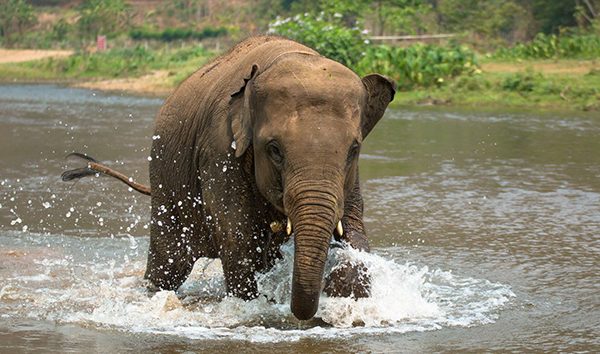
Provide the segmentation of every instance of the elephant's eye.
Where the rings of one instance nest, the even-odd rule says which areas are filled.
[[[276,165],[280,165],[283,163],[284,157],[280,147],[278,143],[274,140],[272,140],[267,144],[266,148],[269,155],[271,159]]]
[[[349,164],[357,158],[359,154],[360,149],[360,145],[356,142],[354,142],[351,146],[348,153],[347,159],[347,163]]]

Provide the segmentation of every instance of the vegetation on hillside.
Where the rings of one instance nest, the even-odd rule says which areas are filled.
[[[556,105],[567,105],[585,109],[600,109],[600,78],[595,65],[587,72],[566,71],[547,73],[535,69],[540,60],[587,60],[593,63],[600,57],[600,0],[485,0],[239,0],[225,3],[206,0],[178,0],[156,3],[120,0],[46,1],[5,0],[0,3],[0,45],[5,47],[74,48],[77,54],[67,58],[0,66],[0,79],[12,76],[75,79],[138,76],[157,70],[170,70],[169,85],[174,85],[218,51],[251,34],[272,33],[295,39],[348,66],[361,75],[373,72],[379,72],[393,78],[401,91],[407,92],[399,101],[406,103],[468,103],[472,100],[508,100],[519,103],[544,105],[554,99]],[[452,41],[406,44],[379,42],[378,35],[417,35],[426,33],[454,33]],[[509,62],[518,65],[525,61],[533,69],[516,72],[487,71],[480,63]],[[97,34],[109,37],[109,51],[96,53],[94,44]],[[203,48],[217,48],[213,52]]]

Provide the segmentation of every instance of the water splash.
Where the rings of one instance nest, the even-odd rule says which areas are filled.
[[[460,277],[450,272],[398,261],[392,257],[338,248],[331,249],[326,269],[327,274],[341,262],[360,262],[368,268],[371,279],[372,297],[363,299],[330,298],[323,294],[315,319],[307,322],[298,322],[290,312],[291,277],[293,265],[293,242],[282,247],[283,258],[267,273],[258,275],[260,297],[249,302],[225,296],[220,260],[199,259],[189,278],[177,292],[162,291],[150,296],[146,292],[143,277],[145,255],[138,248],[146,249],[148,238],[137,238],[136,243],[143,247],[131,248],[131,237],[111,238],[78,238],[13,232],[17,237],[0,236],[11,251],[1,257],[12,267],[0,267],[3,282],[0,288],[0,309],[4,317],[44,319],[93,327],[117,329],[130,332],[160,333],[193,338],[226,338],[265,342],[292,341],[307,337],[334,338],[351,335],[432,330],[450,326],[471,326],[493,322],[514,295],[508,286],[478,279]],[[58,245],[49,249],[46,244]]]

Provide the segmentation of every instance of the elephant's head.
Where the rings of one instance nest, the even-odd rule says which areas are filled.
[[[256,182],[259,190],[268,201],[292,222],[295,238],[295,253],[291,308],[297,318],[302,320],[311,319],[317,310],[326,259],[332,235],[344,213],[344,202],[354,186],[358,172],[358,156],[362,142],[382,116],[395,92],[395,84],[381,75],[373,74],[361,79],[344,65],[319,56],[296,53],[283,56],[263,71],[256,65],[248,69],[248,74],[239,92],[233,95],[230,104],[231,129],[236,143],[236,157],[242,156],[248,148],[253,148]]]

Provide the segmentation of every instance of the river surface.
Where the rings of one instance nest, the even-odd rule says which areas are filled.
[[[46,85],[4,85],[0,87],[0,352],[38,351],[45,352],[205,352],[272,351],[295,352],[579,351],[600,352],[600,117],[598,113],[546,113],[502,111],[465,111],[445,108],[389,111],[363,145],[360,165],[365,208],[365,220],[373,250],[371,254],[333,248],[328,267],[334,267],[340,259],[359,260],[368,266],[372,279],[372,298],[357,301],[322,297],[316,320],[302,323],[295,320],[289,309],[292,244],[283,246],[284,258],[268,273],[259,275],[260,292],[268,296],[249,302],[225,297],[219,261],[200,259],[189,279],[178,292],[160,292],[150,298],[142,281],[148,243],[149,197],[137,194],[111,178],[95,177],[72,183],[61,182],[59,176],[65,168],[79,165],[63,157],[73,151],[84,152],[147,184],[147,159],[152,138],[153,120],[162,100]]]

